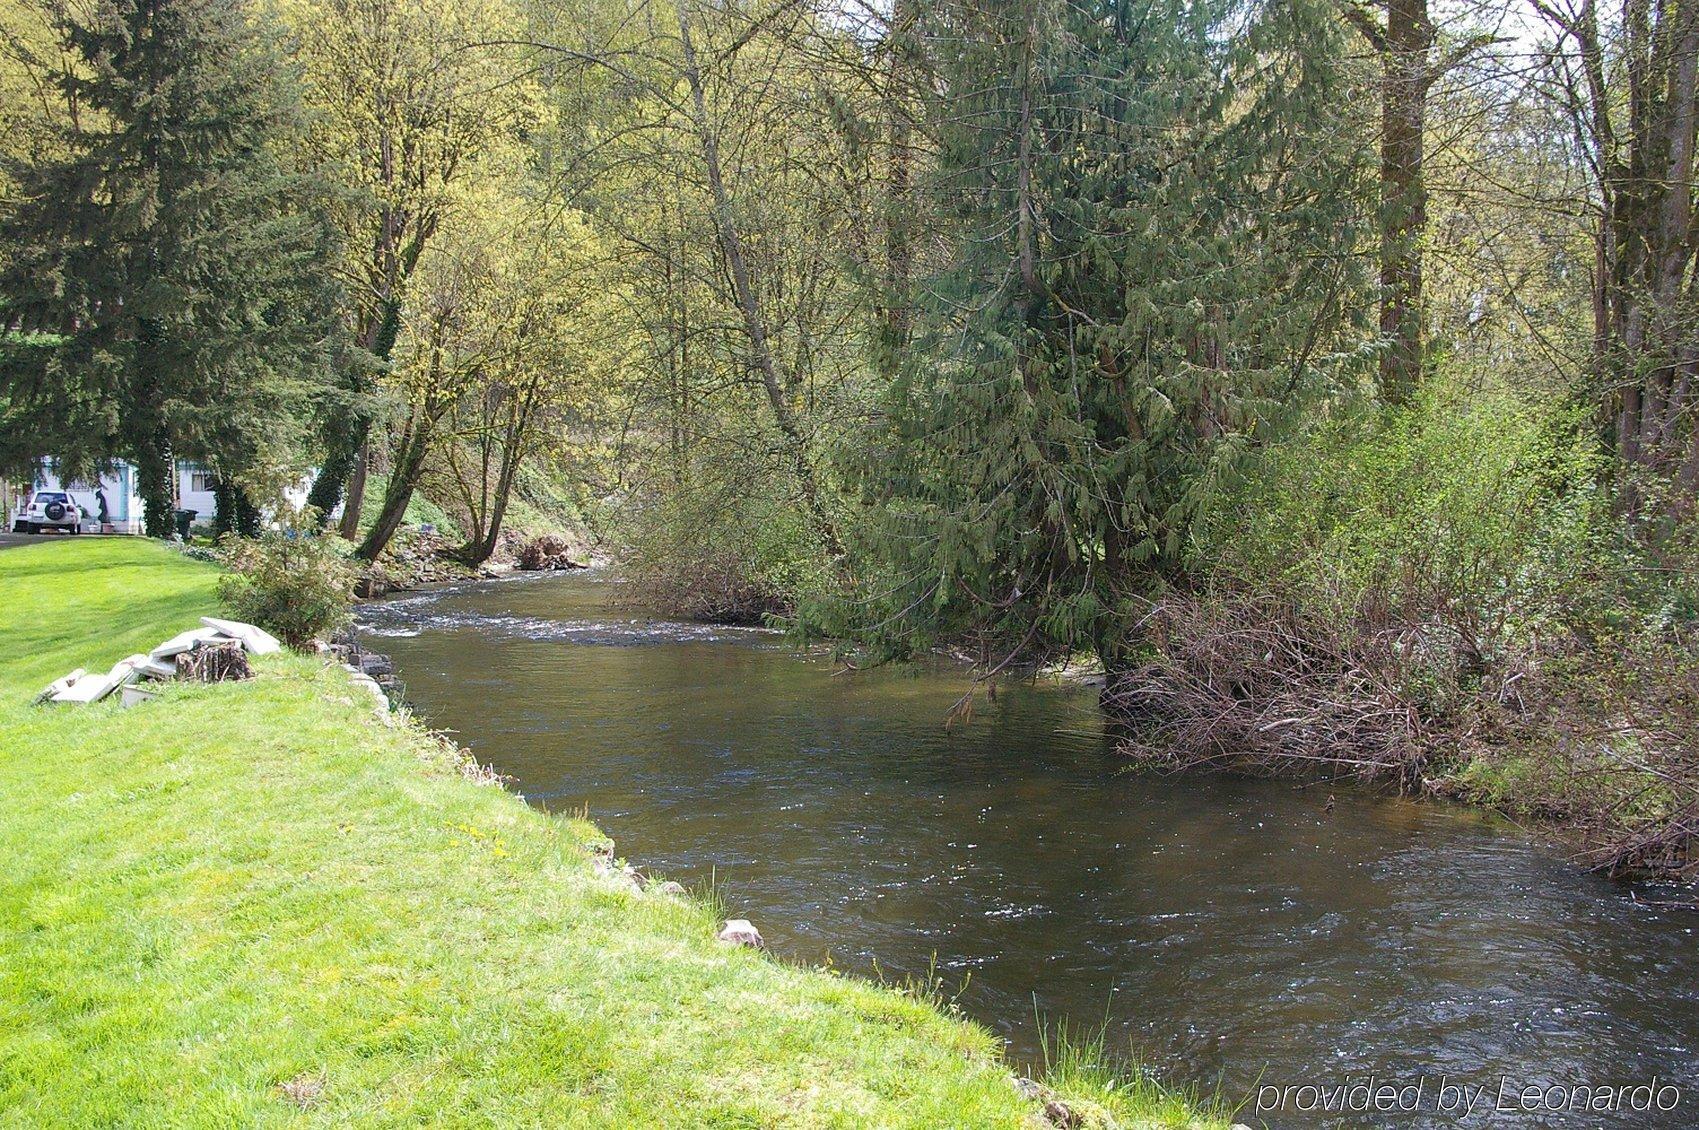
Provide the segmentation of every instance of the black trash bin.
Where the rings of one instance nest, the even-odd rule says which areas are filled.
[[[189,540],[192,524],[198,515],[198,511],[190,509],[178,509],[173,511],[174,524],[180,538],[185,542]]]

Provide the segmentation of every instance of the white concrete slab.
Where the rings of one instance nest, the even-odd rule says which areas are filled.
[[[35,702],[39,704],[55,699],[58,694],[66,690],[87,674],[86,669],[78,668],[50,684],[36,697]]]
[[[216,629],[205,626],[183,632],[163,642],[151,651],[151,657],[157,659],[166,659],[192,650],[204,642],[224,638],[226,634]]]
[[[278,640],[257,626],[241,622],[210,617],[202,617],[201,622],[205,626],[219,631],[232,638],[240,640],[251,654],[261,655],[274,653],[280,651],[282,646]]]

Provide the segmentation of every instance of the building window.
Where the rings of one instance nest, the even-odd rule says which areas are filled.
[[[204,470],[193,470],[190,476],[190,490],[194,492],[215,492],[218,484],[216,475],[212,472]]]

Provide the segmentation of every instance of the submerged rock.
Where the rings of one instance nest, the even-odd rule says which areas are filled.
[[[734,919],[727,921],[718,935],[718,941],[758,949],[765,947],[762,937],[750,920]]]

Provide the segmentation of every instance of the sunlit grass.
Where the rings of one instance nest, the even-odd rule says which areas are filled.
[[[593,874],[585,845],[605,837],[585,820],[547,817],[502,790],[469,782],[444,744],[405,721],[385,725],[340,670],[304,656],[267,657],[249,684],[170,687],[162,700],[132,709],[29,706],[38,688],[76,665],[99,670],[190,625],[211,608],[215,570],[147,542],[86,539],[0,551],[0,1041],[0,1123],[18,1126],[248,1126],[274,1123],[671,1126],[872,1125],[1023,1125],[1036,1108],[1016,1095],[991,1035],[901,991],[798,968],[712,940],[720,912],[710,901],[630,893]],[[1183,1103],[1154,1093],[1150,1106],[1116,1105],[1123,1124],[1186,1121]],[[1059,1064],[1058,1091],[1087,1075]]]
[[[1050,1021],[1038,1016],[1042,1062],[1035,1073],[1068,1101],[1087,1123],[1094,1112],[1102,1122],[1184,1127],[1202,1120],[1224,1123],[1235,1113],[1222,1097],[1206,1098],[1195,1088],[1176,1089],[1156,1079],[1128,1057],[1112,1055],[1107,1042],[1107,1024],[1088,1029],[1063,1020]]]

